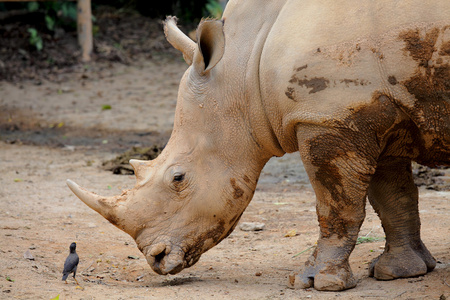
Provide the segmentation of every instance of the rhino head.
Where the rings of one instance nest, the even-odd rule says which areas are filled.
[[[168,143],[160,156],[151,161],[130,160],[137,178],[137,184],[131,189],[123,191],[121,195],[113,197],[103,197],[89,192],[68,179],[67,184],[77,197],[120,229],[132,236],[153,270],[159,274],[175,274],[197,262],[203,253],[218,243],[231,233],[251,199],[260,173],[265,163],[274,155],[276,142],[258,98],[244,86],[245,80],[257,80],[242,67],[237,71],[234,57],[226,58],[228,49],[225,45],[224,21],[218,20],[204,20],[197,29],[197,44],[178,29],[175,18],[169,17],[164,24],[167,40],[182,53],[189,66],[180,83],[173,131]]]

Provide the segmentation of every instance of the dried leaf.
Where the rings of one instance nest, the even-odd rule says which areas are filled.
[[[285,234],[285,237],[293,237],[297,235],[297,230],[295,229],[293,229],[289,231]]]

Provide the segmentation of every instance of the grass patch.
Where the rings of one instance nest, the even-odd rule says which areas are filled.
[[[358,245],[364,243],[370,243],[380,241],[384,241],[385,239],[385,237],[368,237],[364,236],[362,237],[358,237],[357,240],[356,245]]]

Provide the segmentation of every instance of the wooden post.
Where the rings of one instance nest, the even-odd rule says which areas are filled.
[[[82,51],[82,61],[86,62],[90,61],[93,48],[92,23],[91,4],[91,0],[77,0],[77,11],[78,9],[77,18],[78,41],[81,47]]]

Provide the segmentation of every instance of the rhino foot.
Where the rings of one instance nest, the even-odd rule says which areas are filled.
[[[421,245],[415,249],[409,246],[399,247],[387,247],[384,253],[374,260],[372,262],[369,271],[369,275],[379,280],[392,280],[398,278],[413,277],[423,275],[431,271],[435,268],[436,264],[435,260],[425,246],[421,242]]]
[[[317,290],[324,291],[339,291],[352,288],[356,286],[357,282],[352,273],[349,267],[332,266],[322,270],[315,272],[307,268],[304,272],[296,275],[290,275],[289,280],[288,287],[295,289],[304,289],[308,288],[313,287]]]

